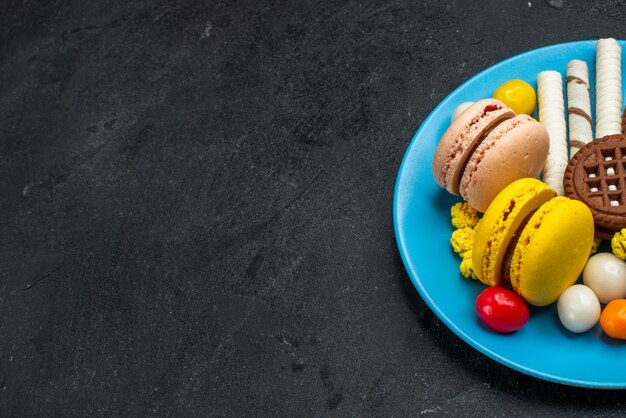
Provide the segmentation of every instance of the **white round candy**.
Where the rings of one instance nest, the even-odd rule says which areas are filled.
[[[601,312],[601,307],[597,297],[589,287],[578,284],[570,287],[563,292],[559,298],[557,304],[558,315],[563,326],[574,333],[581,333],[590,329],[598,322]]]
[[[451,121],[452,120],[453,121],[464,111],[475,102],[463,102],[457,106],[453,112]]]
[[[612,300],[626,297],[626,264],[612,253],[599,253],[590,257],[583,271],[583,280],[584,284],[591,288],[601,303],[607,303]]]

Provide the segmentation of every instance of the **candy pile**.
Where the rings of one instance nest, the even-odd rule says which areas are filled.
[[[478,222],[478,214],[468,203],[457,203],[451,207],[451,223],[456,228],[451,237],[450,242],[454,251],[460,256],[462,260],[460,266],[460,270],[462,275],[467,278],[478,279],[474,273],[472,263],[472,249],[474,245],[475,235],[474,229]]]
[[[511,80],[496,88],[492,97],[459,104],[452,114],[450,125],[439,142],[433,161],[433,175],[438,184],[453,194],[462,196],[465,201],[451,207],[451,221],[454,228],[450,241],[453,249],[461,258],[460,269],[464,277],[478,280],[488,286],[476,299],[475,307],[479,318],[494,330],[506,333],[516,331],[525,325],[529,318],[528,304],[546,306],[555,303],[562,326],[574,333],[587,332],[599,322],[606,335],[626,340],[626,189],[626,137],[623,133],[626,114],[622,115],[621,46],[613,39],[601,39],[596,42],[595,125],[592,116],[588,62],[572,59],[565,69],[565,80],[560,71],[546,70],[537,75],[537,92],[523,80]],[[596,253],[602,239],[610,240],[613,253]],[[532,118],[536,111],[539,122]]]

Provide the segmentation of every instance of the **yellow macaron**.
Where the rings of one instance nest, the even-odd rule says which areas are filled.
[[[556,301],[563,291],[576,282],[589,258],[594,236],[594,224],[592,215],[588,207],[579,201],[559,196],[542,205],[531,217],[520,236],[511,260],[510,281],[513,289],[529,303],[538,306],[548,305]]]
[[[556,197],[556,192],[544,183],[534,178],[525,178],[513,182],[497,195],[476,227],[476,237],[472,254],[472,262],[474,270],[481,281],[489,285],[507,285],[509,281],[513,289],[530,304],[541,306],[555,302],[563,291],[577,280],[589,256],[593,242],[594,230],[593,218],[588,207],[581,202],[564,197]]]
[[[523,222],[531,213],[535,211],[543,204],[556,196],[556,192],[544,183],[534,178],[522,178],[505,187],[494,199],[475,229],[476,235],[472,255],[472,264],[477,277],[484,283],[491,286],[498,285],[503,285],[502,264],[507,248]]]

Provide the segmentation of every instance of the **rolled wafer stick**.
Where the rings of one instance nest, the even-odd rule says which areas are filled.
[[[621,48],[615,39],[599,39],[596,44],[596,131],[595,136],[598,138],[608,135],[622,133],[621,121],[622,109],[622,86],[621,63]]]
[[[568,162],[567,134],[566,129],[563,88],[563,82],[561,74],[556,71],[542,71],[537,77],[539,112],[539,120],[546,129],[548,133],[550,141],[550,146],[543,172],[543,181],[555,190],[558,195],[563,195],[563,178],[565,169]]]
[[[584,145],[593,140],[591,109],[589,80],[587,62],[579,60],[571,60],[567,65],[566,75],[567,91],[567,98],[569,129],[569,156],[570,158]]]

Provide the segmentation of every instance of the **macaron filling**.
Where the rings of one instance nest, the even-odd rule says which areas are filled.
[[[516,231],[514,233],[505,251],[501,266],[500,275],[504,284],[510,284],[511,280],[511,269],[513,257],[522,232],[530,220],[537,210],[534,210],[530,212],[520,224]]]
[[[519,232],[515,245],[512,250],[511,259],[509,262],[510,267],[508,271],[508,278],[512,288],[523,296],[519,285],[520,271],[526,250],[534,236],[534,231],[539,229],[544,218],[562,198],[557,197],[545,203],[530,216],[526,219],[524,228],[518,230]],[[520,246],[520,239],[522,242]]]
[[[471,148],[467,158],[463,162],[460,166],[458,181],[456,186],[461,196],[465,197],[464,191],[467,187],[467,185],[464,187],[464,180],[467,176],[466,173],[468,169],[474,170],[482,156],[484,156],[485,151],[491,147],[493,143],[485,147],[486,140],[490,135],[501,123],[497,124],[484,131]],[[477,152],[480,148],[481,152]]]

